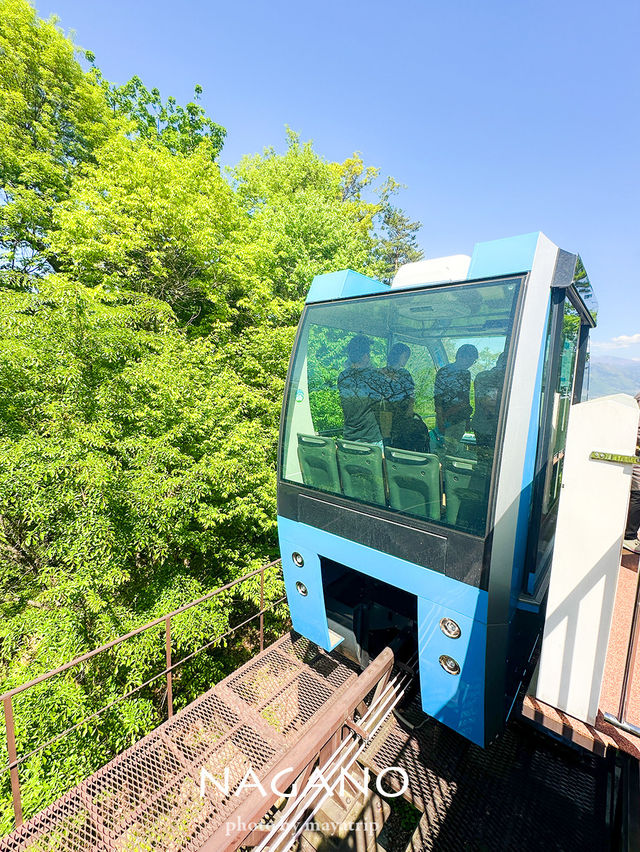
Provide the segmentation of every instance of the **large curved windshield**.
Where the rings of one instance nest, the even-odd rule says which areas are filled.
[[[300,331],[287,394],[281,466],[283,480],[478,534],[484,533],[499,414],[520,278],[406,291],[307,306]]]

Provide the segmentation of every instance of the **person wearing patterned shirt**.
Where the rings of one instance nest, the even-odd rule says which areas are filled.
[[[492,456],[495,445],[500,407],[505,377],[507,355],[506,351],[499,355],[493,368],[481,372],[476,375],[474,385],[474,397],[475,409],[472,422],[472,426],[476,439],[476,446],[489,450]]]
[[[434,388],[434,400],[437,430],[444,436],[445,451],[454,455],[466,430],[470,428],[472,409],[470,402],[471,376],[469,369],[478,359],[478,350],[473,344],[463,344],[456,352],[455,361],[440,368],[436,374]]]
[[[411,355],[411,350],[406,344],[397,343],[392,346],[387,359],[387,366],[379,371],[384,379],[383,399],[379,417],[384,444],[393,448],[424,452],[429,452],[429,430],[414,410],[415,396],[415,387],[413,378],[406,365]]]
[[[378,444],[382,447],[382,438],[378,418],[380,403],[382,399],[383,381],[380,372],[371,365],[370,351],[371,347],[370,340],[363,334],[358,334],[351,339],[346,347],[348,359],[347,367],[339,374],[337,383],[344,419],[343,439]]]

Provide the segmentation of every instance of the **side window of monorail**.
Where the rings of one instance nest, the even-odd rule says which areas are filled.
[[[578,339],[580,328],[580,317],[567,298],[564,305],[563,322],[558,379],[554,393],[552,423],[552,431],[550,445],[543,506],[543,513],[549,512],[559,500],[569,413],[572,402]]]
[[[501,398],[520,278],[497,282],[394,292],[383,295],[308,306],[299,335],[287,396],[282,465],[284,480],[478,534],[484,533]]]
[[[551,410],[551,432],[550,432],[542,500],[542,516],[537,545],[536,570],[548,563],[555,531],[562,477],[568,420],[572,402],[578,342],[580,333],[580,317],[567,298],[564,303],[562,328],[557,377],[554,387],[549,390],[552,394],[550,400]],[[534,591],[532,585],[528,591]],[[546,359],[550,356],[547,350]]]

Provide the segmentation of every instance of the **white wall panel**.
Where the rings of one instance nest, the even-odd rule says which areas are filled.
[[[620,394],[582,403],[572,407],[568,426],[566,451],[540,665],[536,694],[539,699],[593,725],[596,717],[620,562],[622,541],[628,505],[632,465],[589,459],[590,453],[594,451],[632,456],[635,450],[639,411],[633,397]]]

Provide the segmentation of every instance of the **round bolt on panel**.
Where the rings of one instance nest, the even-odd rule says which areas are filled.
[[[296,588],[299,593],[303,596],[307,596],[308,594],[308,590],[306,586],[302,582],[298,581],[297,583],[296,581]]]
[[[440,630],[449,638],[456,639],[461,636],[461,629],[457,622],[448,617],[443,617],[440,621]]]
[[[292,559],[296,566],[301,567],[305,566],[304,565],[304,560],[301,554],[297,552],[293,552],[292,555]]]
[[[456,660],[451,657],[447,655],[441,655],[439,658],[439,662],[444,671],[452,675],[459,675],[461,670],[460,666]]]

